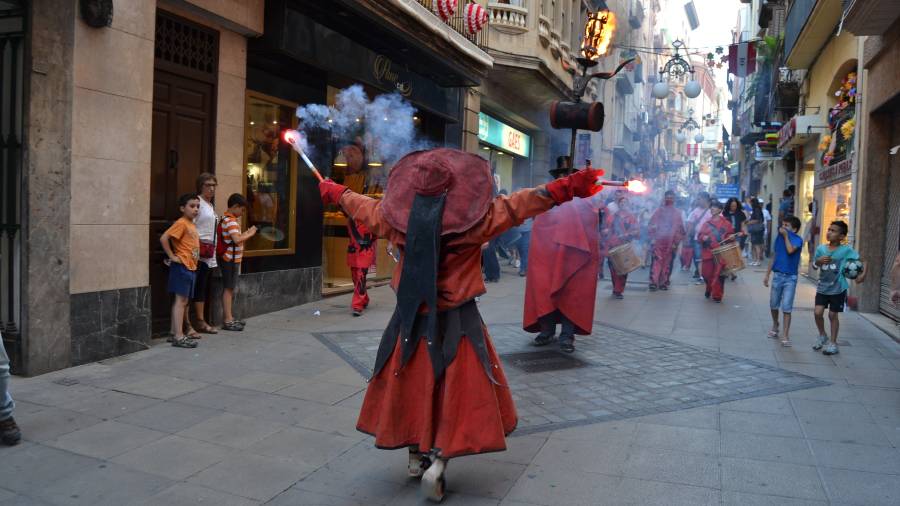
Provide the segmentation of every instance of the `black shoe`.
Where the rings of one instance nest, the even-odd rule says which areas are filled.
[[[667,291],[668,289],[668,285],[661,285],[659,288],[660,290]]]
[[[570,336],[571,337],[565,338],[560,338],[559,346],[561,351],[568,353],[572,353],[575,351],[574,342],[574,338]]]
[[[709,299],[711,295],[710,292],[711,291],[706,291],[705,294],[705,298]]]
[[[613,298],[617,299],[619,300],[624,299],[624,295],[620,293],[613,293]]]
[[[244,326],[236,321],[229,322],[225,322],[222,326],[222,330],[231,331],[243,331]]]
[[[532,343],[533,346],[544,346],[550,344],[554,340],[554,336],[552,334],[548,335],[542,333],[535,337]]]
[[[21,441],[21,432],[13,417],[8,418],[8,419],[0,421],[0,441],[7,446],[13,446],[17,444]]]
[[[362,315],[362,311],[360,310],[354,310],[356,309],[352,310],[352,316],[354,317],[358,317]]]
[[[652,282],[649,286],[649,291],[656,291],[658,288],[656,284],[652,284]]]

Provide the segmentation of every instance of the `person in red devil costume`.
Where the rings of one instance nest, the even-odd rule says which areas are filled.
[[[397,307],[383,335],[356,428],[375,437],[375,446],[385,449],[409,448],[409,475],[422,478],[422,488],[428,498],[439,501],[444,495],[444,472],[449,458],[505,450],[505,437],[516,428],[517,417],[507,380],[474,299],[486,292],[481,273],[481,245],[527,219],[577,197],[588,197],[603,187],[595,183],[602,170],[583,171],[537,188],[520,190],[508,196],[491,197],[491,174],[488,162],[478,156],[453,149],[442,148],[411,153],[397,162],[391,171],[383,201],[357,194],[328,179],[318,185],[324,204],[339,204],[352,219],[365,225],[376,236],[389,239],[401,253],[391,284],[397,295]]]
[[[352,313],[354,317],[360,316],[370,302],[366,287],[368,270],[375,262],[375,247],[377,243],[377,238],[371,234],[364,224],[354,221],[348,217],[347,225],[349,240],[347,252],[347,262],[351,271],[351,275],[354,286],[354,292],[351,304]]]
[[[652,248],[653,258],[651,266],[649,289],[652,291],[657,289],[668,290],[674,258],[680,243],[684,237],[684,227],[680,210],[675,207],[675,193],[670,190],[664,193],[663,205],[656,210],[650,220],[648,230],[649,237],[652,242]]]
[[[730,222],[722,216],[722,204],[713,197],[710,204],[710,209],[711,218],[702,225],[697,237],[701,245],[701,272],[706,285],[705,297],[712,298],[715,302],[720,303],[724,295],[724,278],[722,274],[723,266],[715,259],[712,251],[735,236],[734,230]]]
[[[599,195],[596,199],[577,198],[535,218],[533,222],[529,248],[529,259],[527,270],[523,327],[527,332],[538,333],[532,343],[536,346],[544,346],[553,342],[557,323],[561,327],[558,342],[561,350],[570,353],[574,352],[574,334],[589,335],[592,329],[599,261]],[[557,168],[549,172],[558,180],[565,179],[573,171],[567,161],[568,157],[560,157]]]
[[[626,192],[618,189],[615,193],[616,210],[606,212],[600,234],[604,250],[608,253],[611,249],[634,240],[640,236],[640,226],[635,216],[630,211]],[[612,294],[615,299],[624,299],[624,289],[627,282],[627,273],[621,274],[617,273],[610,258],[608,265],[610,271],[612,284]]]

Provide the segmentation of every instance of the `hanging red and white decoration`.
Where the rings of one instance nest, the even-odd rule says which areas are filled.
[[[692,143],[688,143],[685,147],[686,149],[686,156],[690,157],[694,157],[698,155],[699,153],[699,144]]]
[[[444,22],[448,22],[452,17],[456,11],[458,3],[458,0],[434,0],[433,7],[435,12]]]
[[[743,42],[729,46],[728,62],[729,66],[729,73],[733,74],[738,77],[745,77],[756,72],[756,48],[753,42]]]
[[[482,29],[487,25],[489,17],[486,9],[481,5],[474,3],[470,3],[466,6],[465,13],[465,24],[467,32],[473,35]]]

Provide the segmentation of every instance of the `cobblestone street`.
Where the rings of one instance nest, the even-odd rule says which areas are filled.
[[[895,504],[900,488],[900,345],[855,312],[843,315],[841,354],[829,357],[813,351],[812,285],[804,281],[798,289],[792,349],[768,338],[768,296],[759,267],[726,284],[725,304],[711,304],[685,273],[677,273],[672,291],[647,293],[644,271],[637,271],[623,301],[609,298],[609,282],[600,282],[594,335],[577,340],[577,353],[564,359],[551,347],[538,350],[527,345],[531,337],[519,330],[524,282],[509,269],[481,300],[480,308],[504,363],[520,414],[519,430],[508,440],[509,451],[450,461],[447,504],[481,505],[720,504],[734,505]],[[349,318],[349,296],[336,297],[251,319],[244,332],[205,336],[197,350],[174,349],[162,341],[147,351],[32,378],[13,378],[11,389],[26,442],[0,451],[0,505],[256,505],[327,505],[420,504],[418,484],[406,478],[406,452],[375,450],[369,437],[354,431],[356,417],[379,338],[393,308],[393,294],[384,287],[371,290],[373,304],[362,318]],[[541,370],[560,363],[568,369]]]

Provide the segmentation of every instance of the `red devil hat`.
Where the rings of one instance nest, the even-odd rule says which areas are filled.
[[[441,222],[441,235],[465,232],[485,216],[493,196],[493,180],[488,162],[477,155],[450,148],[438,148],[430,150],[413,152],[400,159],[391,170],[381,208],[384,218],[396,229],[406,234],[409,217],[415,195],[433,196],[446,193],[446,199]]]

